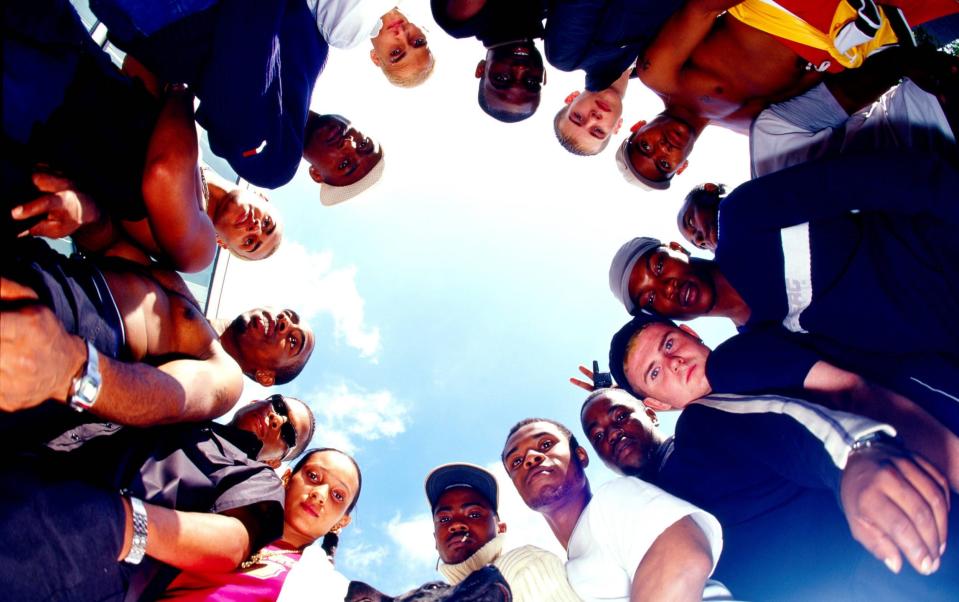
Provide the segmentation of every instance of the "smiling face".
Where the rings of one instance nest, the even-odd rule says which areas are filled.
[[[424,33],[417,25],[410,23],[400,11],[394,8],[382,17],[383,26],[377,36],[371,39],[372,47],[370,54],[372,60],[388,77],[392,81],[401,85],[416,78],[420,74],[431,69],[434,60]]]
[[[627,149],[628,157],[633,169],[649,180],[660,182],[669,180],[675,175],[682,172],[687,165],[687,158],[695,143],[697,135],[691,126],[683,121],[666,114],[661,114],[649,122],[640,121],[633,128]]]
[[[342,528],[351,522],[347,512],[359,489],[359,473],[350,458],[338,451],[328,450],[311,453],[302,464],[299,470],[288,477],[285,502],[283,540],[297,547],[302,547],[315,541],[337,526]]]
[[[542,87],[545,83],[545,72],[541,55],[532,41],[521,41],[494,47],[488,50],[486,59],[478,64],[475,74],[480,80],[479,93],[484,110],[498,119],[510,121],[517,121],[528,117],[534,113],[539,105]]]
[[[707,183],[691,192],[686,198],[677,216],[677,225],[686,240],[699,248],[715,252],[718,239],[718,219],[719,197],[715,196],[721,187],[715,184]]]
[[[645,309],[660,316],[682,320],[686,320],[707,314],[712,309],[716,299],[715,287],[709,272],[701,267],[705,263],[701,261],[692,261],[683,253],[667,247],[661,246],[646,253],[637,261],[630,274],[628,286],[629,295],[636,307]]]
[[[503,463],[518,493],[530,508],[540,511],[582,493],[588,485],[583,468],[588,461],[582,447],[571,451],[569,438],[554,424],[547,422],[534,422],[521,427],[509,437],[504,447]]]
[[[284,376],[298,373],[310,356],[314,347],[314,336],[309,326],[301,322],[299,317],[294,311],[287,309],[258,308],[242,314],[235,319],[221,336],[225,343],[230,343],[226,347],[245,373],[265,386],[270,386],[276,382],[282,383],[290,380]]]
[[[313,128],[302,154],[310,165],[309,172],[314,181],[340,187],[352,184],[363,178],[383,157],[382,150],[377,143],[354,128],[348,120],[338,115],[320,115],[309,125]]]
[[[230,423],[236,427],[254,433],[262,443],[262,447],[256,459],[277,468],[281,461],[287,458],[292,448],[305,446],[309,438],[311,421],[309,408],[301,401],[296,399],[277,395],[267,400],[253,401],[239,408]]]
[[[623,368],[629,384],[634,390],[654,399],[646,403],[657,409],[682,409],[690,403],[709,394],[711,389],[705,370],[710,350],[686,327],[677,327],[661,323],[654,323],[646,326],[628,342]]]
[[[282,238],[282,226],[277,220],[265,196],[252,190],[237,188],[226,195],[213,216],[213,222],[219,240],[225,248],[235,255],[251,260],[261,259],[270,256],[279,245]]]
[[[622,123],[622,95],[612,87],[598,92],[585,91],[571,93],[566,99],[567,106],[555,123],[558,134],[570,140],[587,154],[597,154],[607,145],[611,135],[618,131]]]
[[[651,410],[647,410],[633,397],[622,391],[611,390],[589,400],[584,406],[581,416],[582,427],[593,448],[604,462],[613,470],[626,475],[640,475],[654,453],[658,450],[661,439],[653,424]]]
[[[500,524],[490,502],[480,493],[471,487],[452,487],[444,492],[439,498],[433,513],[434,536],[436,548],[442,561],[447,564],[458,564],[471,556],[479,549],[495,537],[500,528]]]

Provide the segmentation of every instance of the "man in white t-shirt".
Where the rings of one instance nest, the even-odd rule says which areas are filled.
[[[607,483],[592,493],[584,471],[589,457],[567,428],[552,420],[534,418],[520,421],[509,433],[502,456],[505,467],[515,487],[528,506],[543,514],[556,537],[568,552],[567,575],[576,593],[585,600],[655,600],[688,601],[729,599],[729,592],[720,584],[706,581],[718,560],[722,545],[721,527],[713,516],[639,479],[620,478]]]
[[[825,81],[796,97],[770,106],[757,116],[750,128],[751,177],[757,178],[797,164],[823,157],[879,149],[904,148],[937,152],[946,156],[957,157],[955,130],[959,117],[956,102],[959,91],[959,58],[926,48],[897,48],[873,57],[860,69],[848,70]]]

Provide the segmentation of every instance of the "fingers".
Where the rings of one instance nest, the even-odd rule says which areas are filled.
[[[38,299],[36,292],[30,288],[12,280],[6,278],[0,277],[0,300]]]
[[[882,457],[877,449],[878,462],[870,463],[870,470],[863,472],[852,514],[848,516],[853,536],[895,572],[901,567],[901,559],[891,551],[890,545],[894,546],[904,554],[908,562],[921,574],[929,574],[938,569],[946,528],[946,503],[940,483],[908,457]]]
[[[11,210],[11,216],[16,220],[22,220],[47,213],[51,210],[54,202],[59,200],[58,196],[51,194],[45,194],[31,201],[19,206],[15,207]]]
[[[573,377],[569,377],[569,382],[574,385],[587,391],[591,392],[593,391],[593,387],[592,383],[586,382]]]
[[[592,381],[594,379],[594,375],[592,371],[588,368],[586,366],[580,365],[578,368],[580,372]]]
[[[940,473],[923,459],[917,457],[914,462],[905,457],[896,462],[900,472],[915,492],[915,496],[909,495],[901,501],[900,505],[912,519],[935,559],[942,554],[948,531],[948,507],[949,491],[944,479]],[[911,501],[913,508],[907,506]],[[927,465],[922,466],[920,461]]]
[[[44,171],[35,171],[32,176],[34,184],[41,192],[54,193],[73,188],[73,184],[69,179]]]
[[[902,567],[902,557],[896,544],[880,530],[862,518],[858,518],[850,521],[850,528],[853,538],[857,541],[876,558],[884,563],[891,572],[898,574]]]

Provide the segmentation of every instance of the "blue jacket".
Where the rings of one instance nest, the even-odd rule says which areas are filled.
[[[184,3],[170,2],[163,7],[124,0],[94,0],[90,6],[111,31],[111,39],[166,81],[187,82],[200,100],[196,121],[207,130],[212,151],[229,162],[238,175],[256,185],[274,189],[290,181],[298,168],[304,145],[304,129],[315,82],[327,60],[328,48],[318,29],[314,18],[304,0],[235,0],[214,2],[204,0]]]
[[[806,401],[772,395],[743,396],[714,394],[687,407],[680,415],[674,437],[668,440],[641,478],[712,513],[723,526],[724,549],[714,574],[739,599],[788,601],[825,600],[954,600],[959,589],[956,578],[959,562],[945,554],[943,567],[932,577],[922,577],[906,566],[901,575],[894,575],[852,538],[838,500],[843,467],[854,441],[885,427],[862,417],[828,410]],[[951,513],[949,545],[957,541],[955,510]]]
[[[563,71],[586,70],[586,90],[599,91],[609,87],[645,50],[663,24],[682,4],[681,0],[550,0],[545,37],[546,58],[551,65]]]

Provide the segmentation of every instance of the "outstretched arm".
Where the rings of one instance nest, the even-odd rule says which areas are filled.
[[[677,521],[658,536],[638,566],[632,580],[630,601],[661,600],[697,602],[701,601],[706,580],[711,572],[714,564],[709,543],[703,531],[691,517],[687,516]]]
[[[934,417],[908,398],[870,382],[857,375],[836,367],[824,361],[818,361],[810,370],[803,384],[807,390],[825,394],[827,403],[838,409],[868,417],[891,425],[895,428],[908,449],[924,456],[946,477],[951,488],[959,492],[959,438]]]
[[[658,92],[667,94],[680,87],[680,78],[683,66],[688,61],[696,47],[703,41],[712,29],[718,16],[724,11],[740,2],[742,0],[688,0],[663,26],[638,63],[637,73],[645,85]]]
[[[207,360],[177,359],[155,367],[142,363],[127,363],[100,355],[101,389],[92,412],[104,419],[126,425],[141,426],[216,418],[229,410],[239,398],[243,385],[241,370],[215,340]],[[80,373],[87,360],[86,344],[80,337],[67,333],[60,322],[47,307],[31,304],[16,310],[0,312],[0,381],[0,410],[11,412],[35,406],[49,399],[66,402],[73,378]],[[0,279],[0,298],[7,300],[29,300],[33,291],[6,279]]]
[[[251,538],[244,523],[238,518],[224,514],[218,514],[180,511],[145,503],[148,524],[146,554],[151,557],[182,570],[211,573],[228,572],[237,568],[251,553]],[[133,533],[132,514],[129,499],[123,498],[125,517],[124,539],[118,560],[125,558],[130,551]]]
[[[176,270],[191,272],[202,270],[212,261],[216,250],[216,232],[202,205],[203,193],[199,170],[199,152],[193,112],[193,95],[183,87],[172,87],[168,92],[149,143],[144,167],[142,189],[148,215],[150,240],[138,240],[147,250],[169,260]]]

